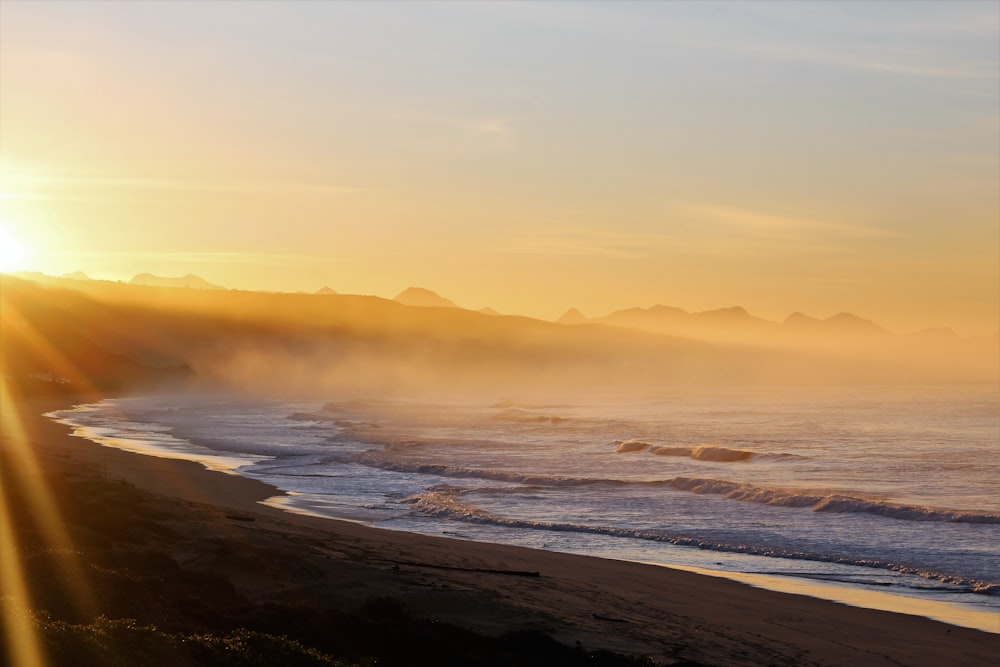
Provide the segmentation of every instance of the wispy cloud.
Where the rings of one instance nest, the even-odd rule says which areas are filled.
[[[168,263],[186,266],[211,265],[286,265],[307,260],[316,260],[315,256],[287,253],[240,252],[225,251],[75,251],[59,253],[54,251],[53,255],[69,257],[78,260],[98,260],[110,264],[125,262],[130,264],[153,263]]]
[[[763,211],[694,202],[669,202],[668,207],[674,214],[693,219],[701,224],[724,225],[731,231],[749,233],[759,236],[781,237],[787,239],[825,237],[844,240],[885,238],[895,236],[894,232],[880,228],[844,222],[782,215]]]
[[[299,195],[332,196],[336,197],[368,192],[368,188],[321,183],[239,180],[200,180],[142,176],[129,176],[111,173],[73,173],[36,166],[27,167],[5,164],[0,167],[0,199],[77,199],[112,191],[154,192],[159,191],[201,193],[277,195]]]

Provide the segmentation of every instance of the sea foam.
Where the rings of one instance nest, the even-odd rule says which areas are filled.
[[[727,542],[702,538],[664,530],[629,528],[617,526],[597,525],[509,518],[495,515],[481,508],[462,502],[461,497],[478,491],[445,485],[439,485],[404,499],[415,509],[426,515],[469,523],[522,529],[602,535],[667,543],[715,551],[796,560],[802,560],[883,570],[917,576],[961,589],[965,592],[991,596],[1000,595],[1000,584],[968,578],[882,559],[862,558],[797,549]]]
[[[767,487],[724,480],[684,477],[677,477],[666,482],[674,489],[701,494],[718,494],[734,500],[786,507],[809,508],[817,512],[848,513],[869,513],[894,519],[912,521],[938,521],[967,523],[1000,524],[1000,514],[978,511],[943,509],[862,498],[845,495]]]

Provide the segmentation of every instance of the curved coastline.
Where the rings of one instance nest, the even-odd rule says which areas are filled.
[[[881,591],[867,591],[847,585],[819,581],[793,576],[772,576],[695,567],[669,562],[646,563],[619,559],[610,554],[605,558],[623,563],[640,563],[677,571],[694,572],[704,576],[740,582],[762,589],[840,603],[869,609],[932,619],[949,625],[1000,634],[1000,618],[988,611],[968,608],[962,605],[930,600],[922,600]],[[50,411],[43,416],[72,429],[72,435],[102,447],[175,462],[193,463],[207,472],[224,472],[231,479],[238,479],[260,486],[253,503],[279,511],[286,517],[296,516],[324,522],[346,523],[385,533],[451,540],[456,538],[383,529],[366,522],[363,518],[328,515],[296,506],[294,494],[259,480],[240,475],[236,470],[239,464],[260,460],[252,456],[244,460],[186,451],[182,448],[173,450],[134,440],[125,441],[110,434],[101,434],[53,413],[66,413],[87,405]],[[206,496],[204,490],[193,487],[185,490],[182,497],[198,502],[227,506],[231,501],[229,493],[218,498],[214,492]],[[143,477],[141,487],[175,496],[177,488],[164,489],[153,480]],[[465,544],[480,544],[486,547],[525,548],[486,542],[460,540]],[[222,489],[222,482],[208,485],[214,490]],[[247,510],[242,500],[233,506]],[[573,557],[592,557],[584,554]]]

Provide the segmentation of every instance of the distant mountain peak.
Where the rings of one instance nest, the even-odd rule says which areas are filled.
[[[580,311],[574,308],[570,308],[554,322],[560,324],[579,324],[587,322],[589,320]]]
[[[315,292],[315,294],[320,295],[336,295],[339,293],[326,285]]]
[[[93,279],[85,273],[81,271],[75,271],[77,272],[67,273],[60,276],[65,279],[78,280],[84,280],[89,281]]]
[[[824,319],[820,319],[806,315],[800,312],[795,312],[788,316],[782,326],[802,330],[808,330],[819,333],[823,332],[829,334],[882,334],[887,333],[882,327],[872,321],[846,312],[842,312]]]
[[[841,312],[824,320],[824,322],[835,326],[860,332],[879,333],[886,333],[885,329],[872,321],[849,313]]]
[[[820,322],[815,318],[798,311],[791,313],[784,321],[782,324],[792,326],[799,326],[812,324]]]
[[[130,284],[147,286],[202,289],[223,290],[227,288],[211,283],[200,277],[192,274],[188,274],[180,277],[165,277],[147,273],[136,274],[130,281]]]
[[[687,311],[677,307],[658,304],[649,308],[648,312],[652,314],[663,315],[688,315]]]
[[[494,309],[490,307],[485,307],[478,310],[478,312],[486,315],[497,316],[501,314]]]
[[[716,318],[733,319],[745,319],[752,318],[749,312],[741,306],[731,306],[733,307],[722,308],[696,313],[696,315]]]
[[[455,303],[431,290],[419,287],[409,287],[395,297],[393,300],[404,305],[424,307],[438,307],[459,308]]]

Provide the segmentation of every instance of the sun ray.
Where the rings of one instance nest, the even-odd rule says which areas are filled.
[[[9,337],[9,344],[16,349],[19,344],[22,352],[29,354],[44,365],[50,375],[57,380],[61,378],[66,380],[79,391],[89,394],[98,394],[97,386],[81,371],[26,317],[19,310],[9,299],[4,298],[0,311],[4,320],[10,323],[4,325],[4,336]]]
[[[10,664],[32,667],[43,667],[46,663],[41,645],[37,636],[31,613],[31,599],[21,562],[21,555],[8,502],[8,466],[0,466],[0,600],[8,607],[3,614],[3,630],[7,637],[7,650]],[[24,433],[13,407],[6,381],[0,380],[0,416],[2,420],[0,436],[5,444],[17,446]]]
[[[3,344],[0,362],[4,375],[0,382],[0,434],[4,452],[4,464],[0,469],[0,519],[3,525],[3,560],[0,582],[4,591],[14,598],[14,612],[7,621],[6,631],[15,639],[10,649],[16,653],[12,664],[43,665],[44,659],[31,631],[31,592],[26,578],[23,559],[29,550],[18,538],[12,510],[19,502],[24,516],[29,519],[57,570],[56,574],[65,586],[69,603],[76,612],[86,618],[94,617],[96,608],[89,582],[69,531],[34,447],[21,412],[25,403],[7,377],[12,363],[23,360],[24,355],[34,356],[54,373],[72,378],[82,387],[93,386],[67,357],[20,313],[5,291],[0,297],[0,332]]]

